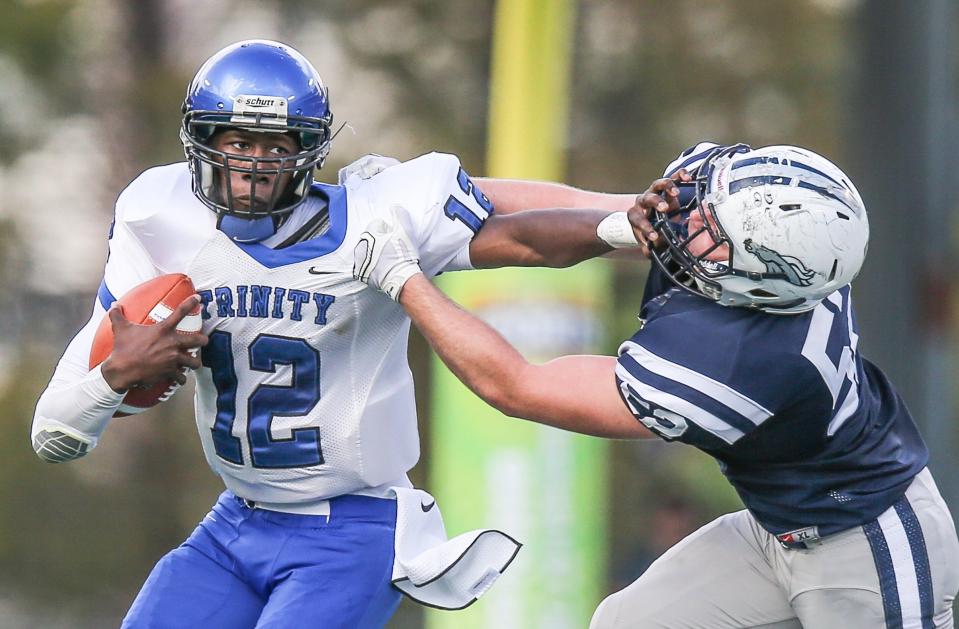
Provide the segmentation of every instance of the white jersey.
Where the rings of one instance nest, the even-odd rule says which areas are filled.
[[[350,177],[340,186],[316,184],[308,203],[329,202],[329,229],[319,237],[276,250],[260,244],[236,244],[215,227],[215,215],[193,195],[188,165],[180,163],[147,170],[120,195],[100,300],[104,308],[137,284],[161,274],[179,272],[189,275],[203,300],[203,330],[211,340],[202,352],[203,368],[196,372],[196,423],[208,462],[235,494],[253,501],[294,506],[348,493],[377,493],[384,486],[408,483],[405,474],[418,460],[419,448],[412,378],[407,362],[408,319],[399,304],[352,278],[354,246],[370,220],[397,210],[418,247],[425,274],[469,267],[468,244],[491,210],[490,202],[472,185],[455,156],[432,153],[392,167],[370,178]],[[90,335],[79,334],[63,359],[89,356]]]

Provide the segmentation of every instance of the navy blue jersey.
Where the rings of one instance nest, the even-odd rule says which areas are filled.
[[[653,263],[647,276],[642,299],[642,307],[644,308],[654,298],[676,287],[672,280],[667,275],[657,264]]]
[[[686,442],[714,456],[748,508],[768,531],[777,535],[812,527],[823,536],[873,520],[904,493],[912,478],[926,465],[928,454],[912,417],[884,374],[857,352],[858,335],[848,286],[836,292],[811,311],[796,315],[775,315],[747,309],[725,307],[675,288],[651,299],[643,309],[644,327],[620,346],[616,377],[622,397],[638,420],[665,439]]]

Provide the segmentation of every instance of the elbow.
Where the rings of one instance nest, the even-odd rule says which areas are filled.
[[[509,251],[507,265],[512,266],[559,268],[569,267],[584,259],[581,252],[569,247],[557,246],[555,242],[518,235],[513,240],[514,248]]]
[[[41,430],[33,436],[32,447],[39,458],[45,462],[53,464],[65,462],[77,459],[86,455],[89,449],[89,444],[77,438],[57,430]]]
[[[576,264],[577,260],[563,253],[558,253],[548,256],[542,256],[536,259],[536,261],[530,263],[528,266],[544,267],[549,268],[566,268]]]
[[[501,384],[491,383],[478,395],[491,406],[504,415],[515,418],[528,419],[530,418],[528,406],[517,388],[508,386]]]
[[[505,392],[503,387],[492,381],[489,381],[473,387],[474,393],[490,406],[502,413],[507,414],[509,396]]]
[[[493,378],[473,379],[466,379],[460,376],[460,378],[474,394],[484,401],[484,402],[498,411],[505,413],[504,405],[509,396],[505,392],[504,387]]]
[[[558,253],[548,255],[543,255],[533,254],[529,256],[523,261],[522,266],[552,268],[567,268],[573,266],[583,260],[583,258],[570,255],[564,252]]]
[[[567,268],[575,265],[582,261],[584,258],[580,257],[566,256],[562,256],[552,262],[552,263],[548,265],[552,268]]]
[[[490,405],[503,415],[516,418],[524,418],[521,407],[515,403],[515,401],[506,396],[500,396],[493,399],[489,400]]]
[[[537,366],[532,365],[521,358],[518,358],[508,366],[505,366],[486,379],[484,384],[483,399],[494,408],[504,415],[516,418],[535,421],[542,405],[536,399],[535,390],[528,385],[538,379]]]
[[[547,255],[542,256],[540,263],[535,266],[543,266],[553,268],[567,268],[594,257],[605,252],[592,247],[588,248],[565,247],[558,251],[554,251]]]

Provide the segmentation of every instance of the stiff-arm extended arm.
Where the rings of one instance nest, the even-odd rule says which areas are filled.
[[[491,178],[474,178],[475,183],[492,202],[498,214],[504,215],[531,209],[566,208],[592,208],[613,211],[625,211],[632,207],[636,199],[636,195],[598,192],[583,190],[565,184],[549,182]]]
[[[619,395],[614,374],[616,359],[610,356],[580,355],[562,357],[541,365],[531,364],[495,330],[448,299],[423,274],[416,274],[405,283],[399,301],[434,350],[457,377],[481,398],[505,414],[584,434],[615,438],[645,438],[654,436],[634,418]]]
[[[593,209],[544,209],[526,211],[508,215],[492,215],[470,243],[469,255],[474,268],[497,268],[507,266],[531,266],[566,267],[613,250],[611,246],[597,235],[597,228],[601,221],[610,215],[609,211]]]

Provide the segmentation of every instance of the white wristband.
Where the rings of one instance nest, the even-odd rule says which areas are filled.
[[[597,226],[597,236],[613,248],[625,248],[638,247],[640,244],[634,233],[625,211],[619,211],[611,214],[604,218]]]

